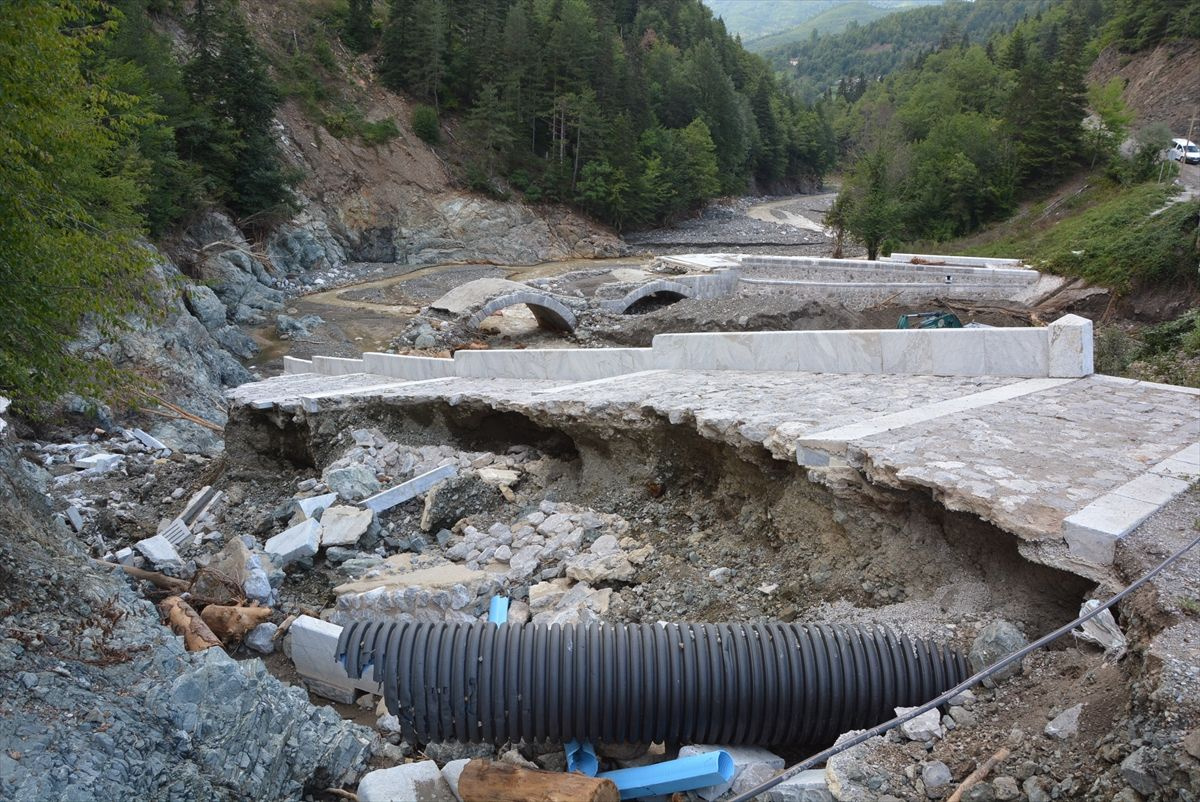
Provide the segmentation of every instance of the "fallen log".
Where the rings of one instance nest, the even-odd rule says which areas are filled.
[[[222,645],[220,641],[203,619],[187,602],[178,596],[168,596],[159,605],[160,611],[166,619],[172,631],[184,638],[185,648],[189,651],[199,651]]]
[[[220,639],[225,644],[242,640],[248,632],[269,618],[273,610],[267,607],[242,607],[210,604],[204,608],[200,615],[203,620]]]
[[[620,793],[611,780],[589,777],[582,774],[546,771],[473,758],[465,767],[459,779],[459,795],[463,802],[620,802]]]

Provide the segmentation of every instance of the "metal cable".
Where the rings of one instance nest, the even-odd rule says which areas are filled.
[[[1200,535],[1137,580],[1096,608],[1023,648],[987,667],[928,702],[888,721],[863,731],[849,740],[837,744],[798,763],[756,787],[734,798],[729,802],[747,802],[797,774],[818,764],[825,763],[828,759],[873,737],[884,734],[895,727],[945,703],[960,693],[977,685],[985,679],[1066,634],[1079,625],[1095,617],[1147,582],[1200,542]]]

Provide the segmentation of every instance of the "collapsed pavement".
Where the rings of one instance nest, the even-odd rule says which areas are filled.
[[[476,756],[561,771],[567,760],[561,744],[425,744],[408,742],[371,682],[348,688],[304,672],[319,663],[330,671],[339,625],[381,617],[435,621],[487,621],[489,598],[501,593],[515,600],[512,621],[589,622],[768,620],[880,624],[997,655],[1074,616],[1082,599],[1117,584],[1145,554],[1139,536],[1170,510],[1154,503],[1150,524],[1115,539],[1109,566],[1073,556],[1061,533],[1067,518],[1173,459],[1188,466],[1194,394],[1152,385],[1085,378],[943,377],[730,370],[718,363],[699,371],[660,368],[602,379],[360,376],[338,364],[339,375],[293,374],[237,391],[224,459],[174,458],[122,432],[88,435],[72,450],[34,447],[29,454],[72,479],[47,487],[60,505],[72,498],[95,557],[103,556],[92,531],[117,514],[170,524],[204,501],[206,486],[222,494],[196,518],[174,561],[157,564],[135,544],[156,536],[155,527],[113,528],[103,545],[114,552],[133,547],[131,567],[186,579],[197,605],[271,610],[270,617],[223,644],[237,658],[261,654],[272,672],[337,700],[340,715],[371,726],[379,736],[373,764],[387,774],[363,777],[359,798],[400,798],[419,782],[453,794],[434,778]],[[1197,782],[1187,739],[1196,725],[1194,661],[1186,599],[1197,597],[1194,579],[1122,612],[1134,649],[1121,664],[1084,644],[1027,658],[1023,673],[960,700],[935,721],[843,755],[781,799],[941,798],[1003,743],[1015,755],[972,798],[1166,797]],[[607,766],[657,761],[681,754],[686,745],[670,743],[632,748],[598,744]],[[913,445],[952,442],[938,429],[965,417],[968,437],[958,469]],[[796,752],[744,761],[727,795],[748,789]],[[1036,453],[1058,473],[1059,495],[1040,493],[1035,463],[1003,463],[1017,453]],[[1046,439],[1052,429],[1066,436],[1062,454],[1088,447],[1088,463],[1069,466]],[[1013,436],[1008,416],[1019,415],[1034,447],[995,439]],[[111,497],[134,476],[143,484],[135,498]],[[1055,514],[1061,527],[1057,539],[1043,536]],[[1078,729],[1059,719],[1079,705]]]

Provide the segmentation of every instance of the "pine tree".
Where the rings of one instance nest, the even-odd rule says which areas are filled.
[[[223,0],[197,0],[189,25],[194,55],[184,68],[185,84],[198,115],[178,130],[181,153],[202,166],[212,180],[215,193],[244,221],[264,221],[292,210],[294,199],[289,188],[292,180],[284,166],[272,128],[279,96],[267,73],[265,62],[234,5]]]

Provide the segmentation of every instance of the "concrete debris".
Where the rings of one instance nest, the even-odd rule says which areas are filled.
[[[131,435],[148,448],[154,451],[169,451],[168,447],[156,438],[139,428],[135,428],[130,431]]]
[[[305,518],[314,518],[320,512],[336,502],[338,495],[337,493],[329,493],[295,500],[296,505]]]
[[[1060,713],[1045,726],[1044,731],[1046,736],[1060,740],[1067,740],[1074,737],[1078,733],[1080,715],[1083,709],[1083,704],[1081,703],[1073,706]]]
[[[325,509],[320,521],[321,532],[320,537],[320,546],[351,546],[357,543],[370,527],[374,519],[374,513],[369,509],[362,509],[341,505],[336,505]]]
[[[320,542],[321,525],[317,520],[308,519],[271,538],[266,542],[264,550],[276,563],[282,567],[294,562],[317,554]]]
[[[82,532],[84,527],[84,520],[78,507],[74,505],[69,505],[65,511],[65,517],[75,531],[78,533]]]
[[[927,743],[944,735],[944,731],[941,725],[941,717],[939,711],[935,708],[901,724],[899,728],[903,735],[910,740],[923,742]],[[898,716],[905,715],[916,708],[897,707],[894,712]]]
[[[440,482],[455,475],[458,469],[455,465],[445,465],[417,476],[407,481],[364,499],[361,503],[366,508],[379,513],[410,500],[427,491]]]
[[[124,459],[123,455],[112,454],[104,452],[90,455],[76,459],[74,464],[81,469],[94,469],[94,471],[99,473],[111,471],[120,465]]]
[[[830,792],[826,780],[826,772],[822,769],[812,769],[801,772],[782,782],[766,793],[766,797],[769,802],[833,802],[834,798]]]
[[[432,759],[369,772],[359,782],[357,793],[359,802],[455,802],[456,797],[436,763]]]
[[[1128,647],[1127,640],[1117,624],[1110,610],[1104,610],[1072,632],[1078,638],[1101,646],[1105,651],[1106,658],[1119,661],[1124,655]],[[1097,600],[1088,600],[1080,607],[1080,616],[1090,612],[1101,606],[1101,602]]]
[[[462,798],[458,791],[459,780],[463,771],[472,758],[460,758],[446,763],[441,770],[443,776],[451,790],[457,802],[463,802]]]
[[[172,567],[181,565],[182,561],[174,546],[162,535],[157,535],[137,542],[134,547],[140,553],[156,568]]]

